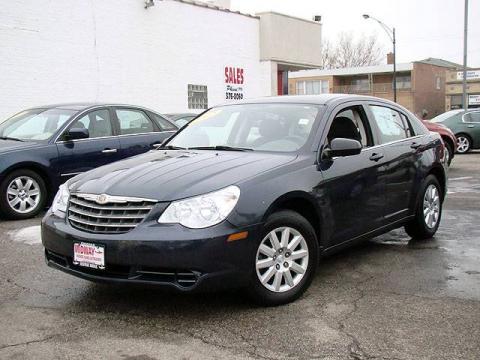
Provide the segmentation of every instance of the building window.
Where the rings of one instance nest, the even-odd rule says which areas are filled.
[[[436,88],[437,90],[441,90],[441,79],[438,75],[436,78]]]
[[[462,95],[451,95],[450,98],[450,109],[461,109],[463,106],[462,99]]]
[[[188,84],[188,109],[208,109],[208,93],[206,85],[196,85]]]
[[[351,80],[351,87],[353,91],[366,91],[370,90],[370,83],[368,78],[355,78]]]
[[[309,81],[296,81],[296,95],[316,95],[325,93],[329,93],[329,84],[328,80],[313,80]]]
[[[399,75],[401,76],[397,76],[396,79],[397,89],[410,89],[411,87],[411,76],[409,75]]]

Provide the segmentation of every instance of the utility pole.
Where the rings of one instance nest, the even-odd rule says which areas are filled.
[[[464,19],[464,40],[463,63],[463,98],[462,96],[463,104],[463,108],[465,111],[468,109],[468,105],[467,82],[467,56],[468,22],[468,0],[465,0]]]
[[[395,33],[395,29],[394,27],[392,31],[393,37],[393,82],[394,102],[397,102],[397,91],[396,72],[396,42]],[[467,1],[469,0],[465,0]]]

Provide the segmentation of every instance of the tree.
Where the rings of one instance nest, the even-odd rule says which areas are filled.
[[[380,64],[383,54],[383,47],[379,44],[375,35],[367,36],[362,35],[359,39],[355,39],[352,33],[341,32],[338,36],[337,40],[334,45],[329,40],[325,40],[322,44],[322,57],[321,61],[323,69],[330,69],[350,67],[356,67],[374,65]]]

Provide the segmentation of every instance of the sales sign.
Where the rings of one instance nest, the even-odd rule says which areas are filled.
[[[226,66],[224,69],[225,81],[226,86],[225,99],[228,100],[242,100],[244,96],[244,83],[245,79],[244,74],[244,68]]]

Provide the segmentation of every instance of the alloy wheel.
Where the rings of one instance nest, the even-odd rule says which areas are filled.
[[[309,259],[309,250],[305,239],[300,232],[290,227],[280,227],[271,231],[264,237],[259,246],[256,257],[256,272],[259,280],[262,285],[269,290],[275,293],[289,291],[298,285],[304,276],[307,270]]]
[[[430,184],[427,188],[425,192],[423,204],[423,211],[425,223],[428,228],[433,229],[437,224],[439,218],[440,212],[440,199],[439,192],[437,188],[434,184]]]
[[[465,136],[460,136],[458,137],[457,138],[457,151],[460,153],[464,153],[468,151],[470,147],[470,140]]]
[[[11,181],[7,188],[7,201],[12,210],[21,214],[26,214],[31,212],[36,209],[40,202],[41,198],[40,186],[36,180],[28,176],[20,176]]]

